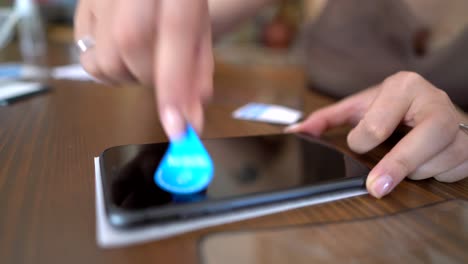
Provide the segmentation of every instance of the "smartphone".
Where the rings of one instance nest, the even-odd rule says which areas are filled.
[[[209,186],[201,192],[189,196],[179,197],[160,189],[153,180],[154,174],[168,146],[168,143],[117,146],[105,150],[100,157],[100,164],[106,215],[111,225],[118,228],[130,228],[153,223],[172,222],[270,204],[277,202],[303,198],[324,193],[356,188],[365,188],[365,182],[369,168],[347,155],[317,139],[302,135],[288,134],[278,134],[274,135],[252,136],[202,140],[214,163],[214,177]]]

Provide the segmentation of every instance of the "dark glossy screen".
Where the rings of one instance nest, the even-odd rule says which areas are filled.
[[[188,197],[175,197],[158,188],[153,179],[154,173],[167,147],[167,143],[144,145],[130,145],[111,148],[105,151],[102,158],[103,181],[106,195],[113,205],[122,209],[131,210],[147,208],[177,203],[187,203],[210,199],[219,199],[280,190],[310,185],[319,182],[329,181],[347,177],[365,176],[369,172],[367,168],[337,151],[328,147],[301,137],[293,135],[271,135],[207,140],[203,141],[215,164],[215,174],[212,182],[204,192]]]

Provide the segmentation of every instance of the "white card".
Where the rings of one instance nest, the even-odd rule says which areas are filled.
[[[300,120],[302,116],[302,112],[294,109],[283,106],[270,104],[258,103],[249,103],[241,107],[233,112],[232,116],[237,119],[247,120],[277,124],[288,125],[293,124]]]

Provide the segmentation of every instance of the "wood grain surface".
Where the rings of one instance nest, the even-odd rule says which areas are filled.
[[[369,217],[383,216],[426,205],[456,198],[468,199],[468,180],[452,184],[440,183],[434,180],[417,181],[406,181],[399,185],[392,194],[379,201],[367,195],[201,230],[161,241],[119,249],[104,250],[97,247],[95,236],[94,177],[93,158],[109,147],[126,144],[158,142],[166,140],[156,114],[152,89],[129,86],[117,87],[88,82],[62,81],[47,80],[52,90],[48,93],[28,99],[0,109],[0,263],[197,263],[197,243],[202,235],[219,231],[265,228],[361,219]],[[206,122],[203,138],[276,133],[283,129],[279,126],[234,120],[230,116],[232,110],[246,102],[257,101],[284,104],[301,108],[308,112],[330,103],[331,99],[306,90],[302,71],[295,69],[252,67],[241,67],[218,65],[215,81],[216,90],[214,100],[206,107]],[[48,65],[59,65],[70,61],[70,47],[49,45]],[[372,166],[397,141],[397,135],[371,153],[355,157]],[[324,138],[346,152],[346,128],[330,131]],[[0,53],[0,61],[9,61],[19,58],[14,46]],[[386,239],[377,232],[374,239]],[[368,252],[369,256],[379,256],[379,252]],[[305,246],[298,239],[298,246]],[[366,243],[357,239],[355,243]],[[442,236],[451,234],[442,232]]]
[[[222,263],[241,263],[250,264],[263,263],[267,264],[284,263],[419,263],[465,263],[468,258],[466,247],[468,243],[468,230],[465,225],[468,220],[468,200],[451,200],[383,216],[315,224],[307,224],[285,227],[221,232],[205,236],[200,244],[200,262],[205,264]]]

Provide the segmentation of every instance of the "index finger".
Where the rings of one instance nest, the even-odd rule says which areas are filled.
[[[200,99],[190,91],[194,83],[194,76],[198,50],[204,24],[202,19],[208,9],[206,1],[200,0],[163,0],[160,6],[160,14],[158,26],[158,38],[156,46],[155,58],[156,80],[155,80],[159,112],[163,126],[170,137],[176,137],[181,134],[185,126],[185,115],[191,104],[199,104]]]
[[[345,124],[354,124],[358,122],[372,101],[371,98],[375,97],[378,90],[374,88],[370,88],[366,90],[344,99],[331,105],[318,110],[309,115],[309,117],[304,121],[286,128],[284,132],[291,133],[296,133],[301,132],[310,134],[314,136],[319,136],[327,130]]]
[[[89,37],[94,39],[95,33],[95,26],[96,20],[94,15],[92,11],[92,3],[89,1],[79,1],[78,5],[76,9],[74,20],[74,37],[75,41],[79,41],[81,39]],[[89,74],[98,79],[104,79],[103,75],[98,66],[96,60],[95,50],[92,46],[91,48],[85,51],[80,53],[80,61],[83,67]]]
[[[387,194],[400,182],[422,164],[444,149],[449,144],[453,141],[454,136],[458,131],[457,119],[440,113],[424,117],[422,121],[413,129],[388,153],[383,158],[372,170],[368,176],[366,184],[368,189],[374,196],[379,198]]]

